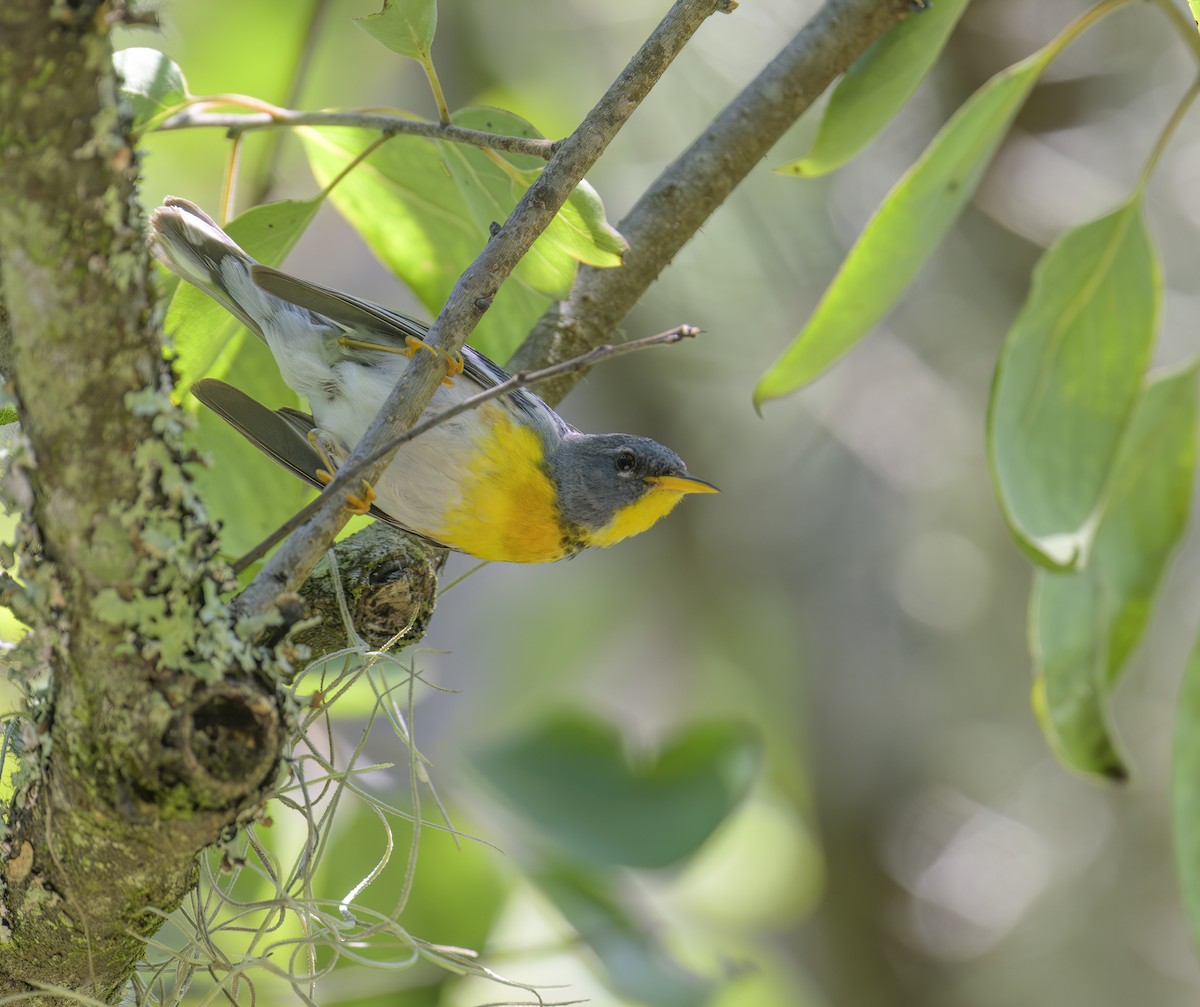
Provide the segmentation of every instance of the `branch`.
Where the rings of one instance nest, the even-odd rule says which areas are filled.
[[[339,577],[335,582],[334,567],[326,554],[299,592],[305,603],[306,621],[316,615],[315,624],[305,624],[290,635],[294,643],[308,646],[315,657],[344,649],[350,639],[343,621],[337,596],[344,598],[353,633],[371,650],[379,650],[401,630],[405,630],[399,648],[409,648],[423,637],[432,617],[437,590],[437,572],[446,554],[379,521],[374,521],[361,531],[333,545]]]
[[[152,131],[210,127],[225,128],[233,138],[249,131],[278,128],[345,126],[377,130],[386,135],[408,134],[538,157],[547,161],[554,151],[555,142],[547,139],[499,134],[421,119],[376,112],[358,111],[325,111],[307,112],[278,108],[258,100],[229,95],[195,99],[200,104],[223,104],[251,102],[263,111],[248,113],[217,113],[191,107],[166,119]]]
[[[829,0],[801,31],[702,133],[698,139],[665,170],[617,226],[630,245],[619,268],[581,267],[569,299],[551,306],[511,361],[510,367],[523,368],[565,359],[612,339],[612,333],[674,256],[821,93],[873,42],[915,8],[912,0]],[[538,394],[552,403],[559,401],[584,374],[573,371],[538,387]]]
[[[462,274],[425,338],[430,344],[450,354],[458,352],[507,277],[681,49],[711,13],[730,7],[730,0],[678,0],[574,133],[558,145],[549,163],[469,268]],[[246,618],[256,621],[267,617],[280,593],[294,590],[312,569],[347,518],[344,501],[353,481],[338,475],[322,494],[320,509],[305,526],[297,530],[269,560],[240,597],[237,605]],[[431,354],[421,354],[409,365],[347,462],[348,468],[416,423],[444,375],[444,365]],[[390,454],[372,463],[362,476],[374,482],[390,461]]]

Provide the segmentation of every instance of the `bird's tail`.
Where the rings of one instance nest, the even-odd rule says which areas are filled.
[[[230,238],[213,219],[193,203],[180,197],[169,196],[150,216],[152,254],[167,268],[211,296],[237,317],[254,333],[265,339],[261,321],[268,308],[266,301],[270,297],[253,282],[251,271],[256,262]]]

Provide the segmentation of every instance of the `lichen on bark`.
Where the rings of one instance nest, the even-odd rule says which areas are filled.
[[[276,778],[289,718],[274,683],[291,671],[291,645],[267,648],[237,636],[225,599],[235,583],[217,554],[218,537],[191,485],[180,414],[172,404],[136,190],[137,159],[117,97],[107,30],[122,12],[109,3],[11,0],[0,6],[0,292],[7,319],[4,372],[19,405],[23,442],[10,454],[3,493],[27,514],[18,539],[19,576],[3,581],[5,598],[32,626],[17,650],[4,656],[27,692],[26,720],[16,736],[22,762],[1,847],[5,888],[0,913],[0,995],[64,987],[107,1000],[125,983],[149,936],[195,882],[196,854],[231,826],[253,815]]]

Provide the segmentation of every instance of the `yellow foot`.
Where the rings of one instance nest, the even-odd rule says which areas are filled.
[[[405,348],[401,349],[395,346],[389,346],[344,336],[338,339],[338,344],[345,348],[372,350],[382,352],[397,353],[413,360],[418,351],[422,349],[445,361],[446,374],[441,383],[452,387],[454,377],[464,372],[465,363],[461,354],[451,355],[415,336],[408,335],[404,337]]]
[[[331,483],[334,478],[333,472],[336,467],[320,436],[320,432],[314,428],[308,432],[307,439],[321,457],[326,467],[317,469],[314,473],[316,479],[324,485]],[[363,490],[361,496],[348,493],[345,500],[345,506],[353,515],[365,515],[369,513],[376,494],[371,484],[366,480],[361,480]]]
[[[377,497],[369,481],[361,480],[363,491],[362,496],[347,494],[345,503],[347,508],[352,514],[365,515],[369,513],[373,502]]]
[[[463,372],[465,365],[462,355],[457,353],[453,356],[415,336],[405,336],[406,349],[405,354],[410,360],[414,357],[418,350],[423,349],[445,360],[446,373],[442,381],[442,385],[453,386],[453,378]]]

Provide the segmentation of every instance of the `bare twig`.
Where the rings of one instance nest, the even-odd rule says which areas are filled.
[[[660,176],[617,226],[630,245],[620,267],[605,269],[582,266],[569,299],[551,306],[509,365],[519,369],[573,357],[590,346],[610,341],[614,330],[676,254],[808,107],[870,44],[915,8],[911,0],[829,0],[795,37]],[[584,373],[574,370],[537,389],[551,403],[559,401]]]
[[[729,0],[678,0],[573,134],[558,145],[548,165],[522,197],[504,225],[494,233],[475,262],[461,275],[426,336],[429,344],[450,354],[459,351],[499,288],[678,53],[711,12],[729,7]],[[303,581],[347,519],[343,503],[351,481],[338,476],[324,491],[318,511],[275,552],[237,601],[239,610],[251,622],[267,617],[281,593],[292,590]],[[444,366],[431,354],[422,354],[407,368],[346,464],[352,465],[415,424],[444,376]],[[390,462],[390,455],[377,459],[359,476],[374,482]]]
[[[503,382],[467,398],[414,426],[339,469],[339,478],[351,482],[362,477],[370,465],[409,442],[451,419],[516,389],[567,373],[585,370],[601,361],[657,345],[670,344],[699,335],[700,329],[684,324],[667,331],[621,344],[600,346],[569,360],[534,371],[518,371]],[[280,541],[315,514],[322,502],[319,496],[294,515],[274,532],[233,564],[234,573],[240,573],[263,556]]]
[[[498,134],[428,120],[374,111],[323,111],[307,112],[268,106],[263,111],[239,113],[209,112],[203,110],[204,104],[230,104],[217,98],[205,99],[163,121],[154,131],[162,131],[207,127],[223,128],[235,136],[249,131],[274,128],[321,127],[354,127],[379,131],[387,135],[400,134],[413,135],[533,156],[548,160],[554,151],[554,140]],[[256,106],[263,109],[264,103],[255,101]]]

